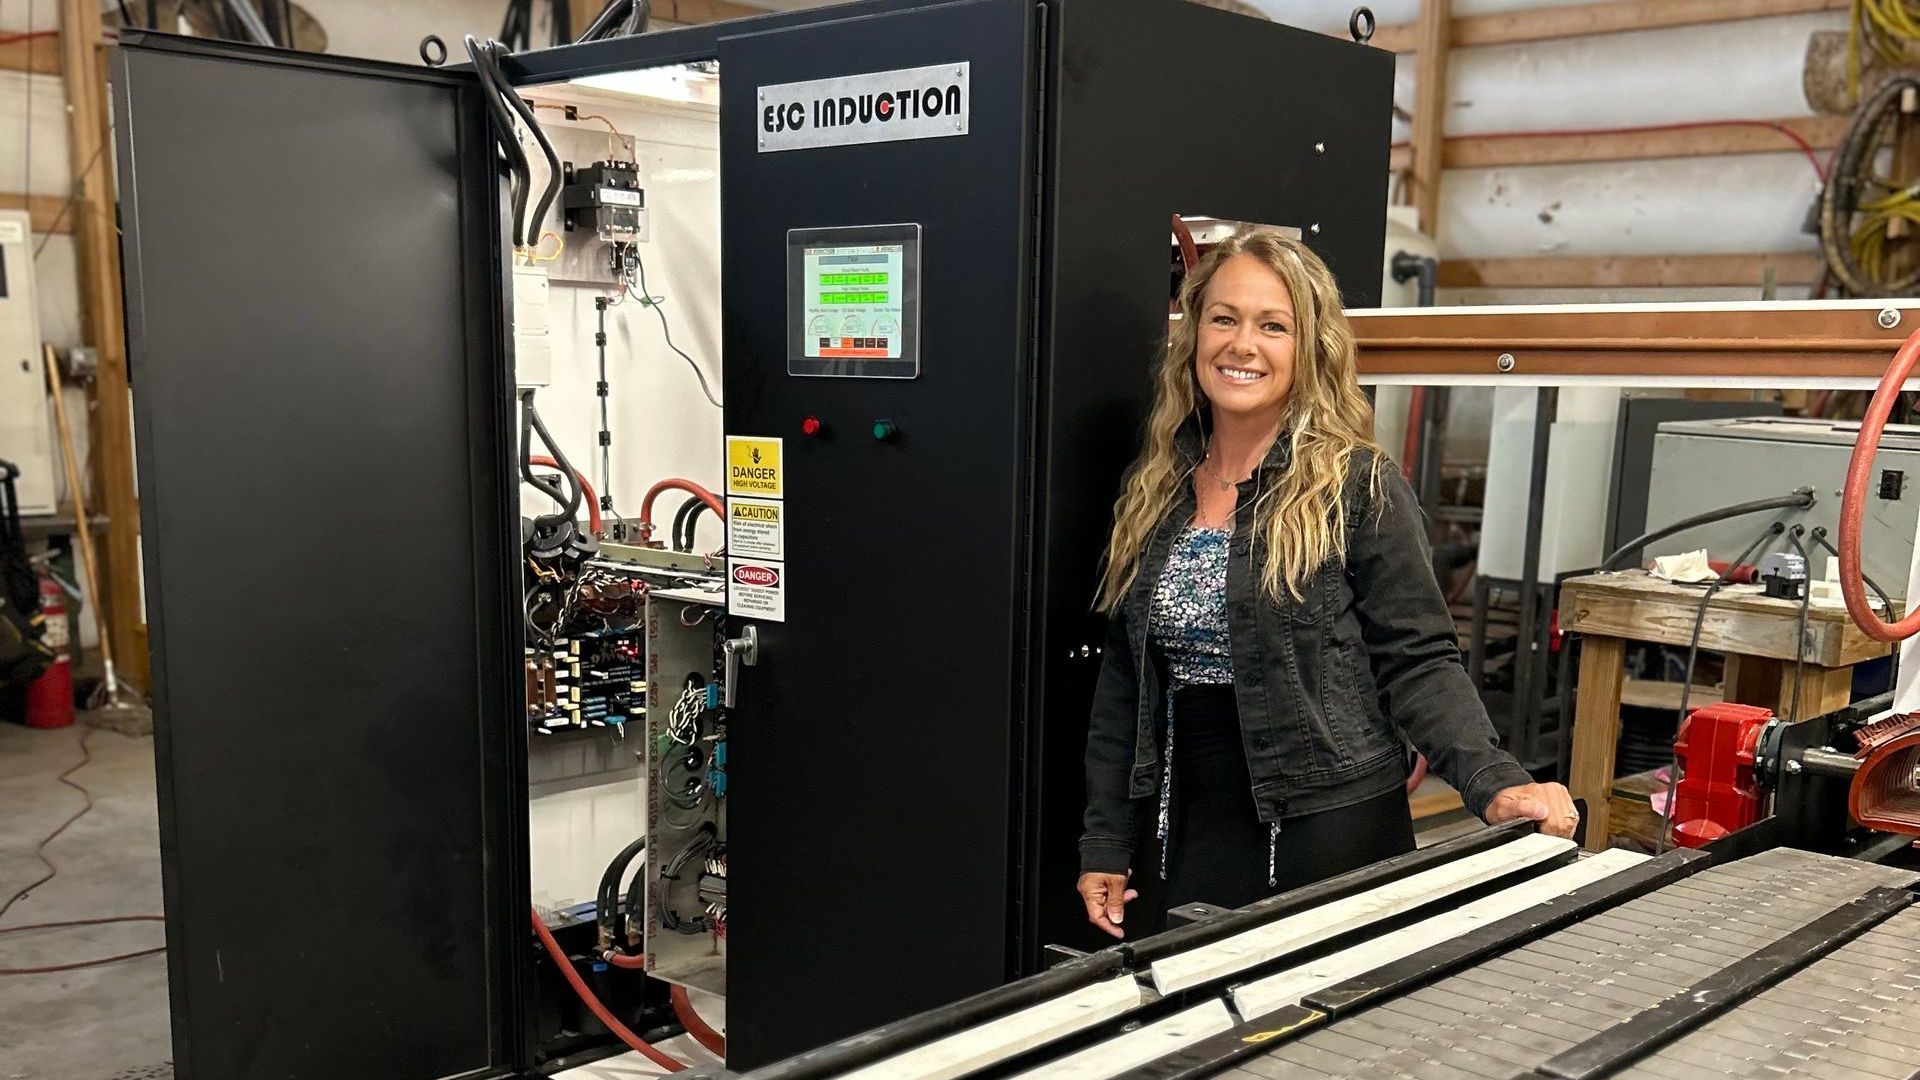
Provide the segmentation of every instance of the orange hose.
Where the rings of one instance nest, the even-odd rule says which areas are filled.
[[[1882,642],[1899,642],[1920,634],[1920,611],[1910,612],[1897,623],[1887,623],[1875,611],[1867,597],[1861,569],[1861,531],[1865,499],[1883,429],[1897,400],[1901,388],[1920,357],[1920,331],[1916,331],[1899,349],[1880,382],[1860,424],[1847,473],[1839,522],[1840,583],[1850,617],[1866,636]]]
[[[685,1071],[686,1065],[647,1043],[618,1020],[591,991],[569,960],[540,917],[537,910],[530,909],[533,928],[546,950],[584,1005],[616,1036],[633,1050],[670,1072]]]
[[[603,954],[603,959],[612,966],[627,970],[646,970],[645,958],[625,954],[610,949]]]
[[[602,532],[602,519],[597,496],[586,475],[575,468],[574,473],[582,489],[582,495],[589,511],[589,523],[590,531],[597,536]],[[551,457],[542,455],[535,455],[528,458],[530,464],[546,466],[557,469],[561,467],[559,462]]]
[[[701,499],[722,523],[726,522],[726,509],[716,495],[701,485],[683,478],[667,478],[652,486],[643,498],[639,514],[639,530],[643,542],[650,539],[653,531],[652,510],[659,495],[669,490],[679,490],[687,492]]]
[[[673,985],[670,994],[672,1005],[676,1015],[687,1032],[707,1050],[724,1060],[726,1056],[726,1038],[706,1023],[693,1007],[686,989],[679,985]]]

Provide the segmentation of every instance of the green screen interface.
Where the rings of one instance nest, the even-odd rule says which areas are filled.
[[[868,245],[808,247],[804,249],[805,355],[810,358],[899,359],[902,353],[906,243],[888,243]]]

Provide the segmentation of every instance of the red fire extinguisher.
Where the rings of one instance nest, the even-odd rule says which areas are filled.
[[[44,643],[55,652],[54,662],[26,687],[25,722],[28,727],[46,729],[66,727],[74,723],[73,692],[70,635],[65,592],[44,566],[39,569],[40,608],[45,627]]]

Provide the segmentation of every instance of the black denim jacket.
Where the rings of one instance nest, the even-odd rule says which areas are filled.
[[[1330,560],[1314,574],[1300,602],[1285,594],[1278,603],[1266,596],[1257,579],[1263,548],[1252,539],[1252,510],[1260,486],[1275,484],[1291,462],[1284,434],[1254,477],[1240,485],[1227,571],[1227,604],[1235,693],[1255,801],[1262,821],[1270,822],[1354,804],[1404,783],[1407,776],[1405,743],[1410,741],[1478,816],[1503,788],[1532,782],[1532,777],[1498,745],[1493,726],[1460,661],[1455,624],[1434,576],[1421,510],[1397,468],[1382,468],[1380,499],[1369,498],[1365,481],[1372,454],[1360,450],[1351,462],[1347,499],[1348,558],[1344,568]],[[1190,484],[1181,484],[1180,495],[1148,542],[1129,596],[1111,618],[1094,700],[1086,757],[1088,801],[1080,847],[1082,872],[1124,873],[1132,867],[1139,802],[1158,792],[1166,678],[1147,641],[1148,609],[1173,538],[1194,516],[1196,503]],[[1197,460],[1198,434],[1188,432],[1181,449]]]

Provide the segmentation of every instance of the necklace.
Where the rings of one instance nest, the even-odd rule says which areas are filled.
[[[1213,464],[1210,452],[1203,460],[1200,468],[1209,475],[1220,491],[1224,492],[1235,487],[1235,482],[1225,479],[1218,471]]]

